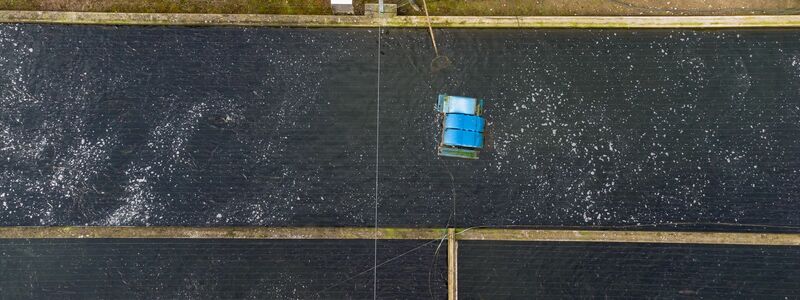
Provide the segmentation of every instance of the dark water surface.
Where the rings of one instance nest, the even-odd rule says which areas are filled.
[[[0,240],[0,298],[5,299],[373,299],[373,241],[277,240],[242,240],[112,239],[53,239],[49,240]],[[378,261],[383,264],[378,269],[378,285],[377,296],[382,299],[440,299],[446,297],[446,255],[434,255],[438,241],[378,241]]]
[[[465,299],[530,299],[553,298],[673,299],[680,298],[731,299],[793,299],[800,295],[800,247],[721,245],[612,244],[592,243],[463,242],[459,243],[459,296]]]
[[[630,225],[660,223],[726,223],[800,226],[800,30],[493,30],[449,29],[436,31],[440,50],[452,60],[451,68],[431,73],[432,51],[428,36],[422,29],[386,29],[382,35],[379,152],[379,226],[445,226],[455,201],[457,226],[500,225]],[[371,226],[374,220],[378,48],[377,29],[198,28],[1,25],[0,30],[0,225],[178,225]],[[436,157],[437,122],[433,107],[438,92],[486,98],[489,125],[488,148],[477,162]]]

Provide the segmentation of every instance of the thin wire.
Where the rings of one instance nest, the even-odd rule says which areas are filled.
[[[375,180],[375,192],[374,215],[375,213],[374,224],[375,231],[374,240],[374,256],[373,279],[373,299],[377,299],[377,271],[378,263],[377,252],[378,230],[378,207],[379,185],[379,145],[380,123],[380,87],[381,83],[380,79],[381,73],[381,35],[382,29],[379,23],[378,32],[378,45],[377,60],[378,64],[377,69],[377,94],[376,117],[376,142]]]
[[[455,184],[454,177],[447,164],[446,160],[440,159],[446,170],[451,180],[452,202],[452,210],[446,224],[445,229],[451,228],[451,220],[452,222],[452,227],[457,229],[456,220],[456,197]],[[448,238],[448,234],[446,232],[441,239],[434,252],[433,261],[428,273],[428,282],[429,294],[433,300],[435,298],[432,291],[432,282],[431,278],[434,270],[435,270],[439,252],[444,240]],[[448,241],[449,243],[454,241]]]
[[[318,294],[340,285],[355,278],[364,274],[370,271],[370,269],[374,271],[379,267],[389,263],[426,246],[439,240],[438,239],[434,239],[426,242],[409,250],[391,258],[384,261],[379,264],[374,265],[374,267],[356,274],[334,284],[329,286],[324,289],[317,292]]]

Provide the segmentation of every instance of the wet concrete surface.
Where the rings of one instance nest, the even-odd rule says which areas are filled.
[[[381,38],[380,111],[378,115],[378,29],[211,28],[2,25],[0,37],[0,225],[174,225],[373,226],[376,185],[376,136],[378,140],[378,222],[380,226],[498,226],[502,225],[631,226],[681,223],[686,228],[707,229],[720,222],[742,225],[725,229],[794,230],[800,225],[798,154],[800,143],[800,33],[796,30],[515,30],[436,29],[440,50],[453,64],[434,73],[430,65],[434,56],[427,33],[421,29],[384,29]],[[432,107],[439,92],[485,98],[488,123],[487,148],[477,162],[436,157],[438,121]]]

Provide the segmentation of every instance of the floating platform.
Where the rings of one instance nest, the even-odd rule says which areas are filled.
[[[442,137],[438,149],[438,155],[443,156],[470,159],[478,159],[479,151],[483,148],[484,140],[483,135],[485,126],[485,122],[482,116],[484,102],[480,99],[460,96],[449,96],[445,94],[440,94],[438,98],[437,111],[443,115],[442,122]]]

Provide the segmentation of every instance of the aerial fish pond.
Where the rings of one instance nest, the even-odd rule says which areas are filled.
[[[800,225],[800,160],[800,31],[789,29],[739,30],[639,30],[435,29],[439,51],[450,59],[447,68],[431,70],[432,48],[424,29],[383,29],[379,53],[376,29],[220,28],[1,25],[0,38],[0,225],[181,225],[372,226],[377,171],[379,226],[444,226],[525,225],[608,226],[680,225],[701,230],[718,223],[740,225],[731,230]],[[438,155],[442,134],[440,117],[433,113],[439,93],[485,99],[485,128],[479,160],[455,159]],[[380,107],[375,92],[380,87]]]

